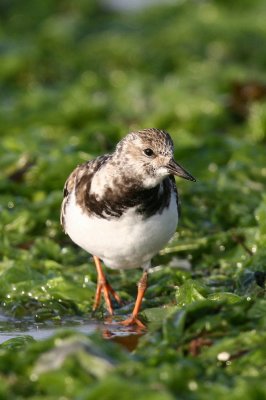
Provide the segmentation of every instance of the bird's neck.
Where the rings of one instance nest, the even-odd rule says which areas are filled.
[[[128,168],[123,168],[123,166],[116,166],[114,174],[114,168],[112,168],[112,165],[106,165],[101,168],[95,175],[91,183],[90,192],[95,194],[99,199],[110,195],[114,195],[114,193],[116,197],[122,197],[130,193],[132,195],[138,195],[138,193],[151,192],[157,191],[160,185],[156,181],[148,180],[144,180],[141,174],[137,174],[132,171]]]

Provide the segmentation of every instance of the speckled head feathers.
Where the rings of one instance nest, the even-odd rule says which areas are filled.
[[[173,142],[169,134],[165,131],[153,128],[150,128],[131,132],[118,143],[112,157],[114,163],[119,166],[125,173],[138,180],[146,187],[154,186],[161,182],[169,173],[165,166],[173,159]]]
[[[120,152],[125,146],[130,143],[134,144],[135,143],[140,146],[144,145],[150,148],[163,155],[173,155],[173,142],[170,135],[166,131],[153,128],[150,128],[142,130],[130,132],[126,137],[119,142],[116,148],[116,151]]]

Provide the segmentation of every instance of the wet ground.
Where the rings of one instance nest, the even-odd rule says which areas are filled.
[[[129,350],[132,350],[137,346],[138,340],[145,332],[131,327],[125,327],[120,325],[116,322],[106,321],[106,323],[92,320],[86,320],[79,318],[69,318],[60,321],[60,324],[56,325],[54,322],[36,323],[26,319],[21,320],[17,319],[12,319],[4,316],[0,316],[0,344],[8,340],[24,336],[31,337],[35,340],[44,340],[64,330],[69,330],[85,334],[90,334],[97,331],[102,333],[103,338],[114,341],[121,344]]]
[[[101,325],[99,323],[80,321],[68,321],[60,326],[56,326],[47,324],[38,324],[25,321],[13,320],[15,321],[6,320],[8,321],[1,322],[0,331],[0,344],[7,340],[20,336],[26,335],[31,336],[36,340],[40,340],[45,339],[51,336],[57,332],[63,329],[73,329],[83,333],[88,334],[93,332],[100,328]]]

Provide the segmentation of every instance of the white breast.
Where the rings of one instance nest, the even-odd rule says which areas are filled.
[[[170,205],[160,214],[156,214],[149,218],[145,219],[140,215],[136,213],[134,208],[130,209],[119,218],[109,220],[93,216],[83,213],[81,207],[75,202],[74,193],[72,193],[67,206],[65,220],[65,230],[70,237],[75,243],[88,252],[99,257],[109,267],[113,269],[125,269],[143,267],[148,266],[152,257],[161,249],[165,246],[175,232],[178,220],[178,216],[175,195],[172,193]]]

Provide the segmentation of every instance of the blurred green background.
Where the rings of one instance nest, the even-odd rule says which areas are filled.
[[[1,173],[0,188],[0,332],[11,331],[21,322],[42,327],[64,325],[67,318],[78,316],[82,320],[89,320],[96,279],[95,270],[87,254],[73,245],[60,229],[59,216],[63,185],[68,175],[77,164],[113,149],[117,141],[131,130],[152,127],[168,130],[175,141],[176,159],[198,179],[196,185],[177,180],[182,202],[182,216],[176,237],[153,262],[159,266],[150,276],[150,284],[143,307],[143,317],[148,320],[149,332],[131,354],[96,334],[89,337],[75,333],[62,333],[46,341],[35,343],[31,336],[22,336],[3,343],[0,348],[0,398],[58,399],[59,395],[70,399],[118,398],[187,399],[225,399],[264,399],[266,395],[265,335],[266,221],[266,23],[266,4],[264,0],[208,1],[184,0],[128,12],[115,10],[96,0],[1,1],[0,6],[0,169]],[[108,271],[112,284],[130,305],[116,311],[120,316],[128,313],[133,304],[139,271],[126,275]],[[57,359],[58,346],[64,349],[63,364],[53,372],[44,355]],[[103,307],[95,319],[102,320]]]

